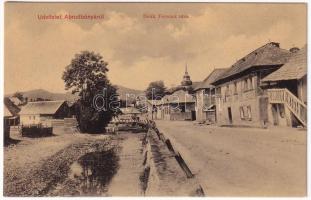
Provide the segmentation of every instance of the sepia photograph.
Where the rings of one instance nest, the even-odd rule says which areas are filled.
[[[3,197],[307,197],[307,60],[308,50],[307,39],[308,3],[265,3],[165,2],[51,2],[7,1],[3,3],[4,10],[3,101]]]

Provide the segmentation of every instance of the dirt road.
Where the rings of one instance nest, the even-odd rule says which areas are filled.
[[[192,122],[164,121],[156,121],[157,126],[161,132],[168,136],[181,153],[191,169],[200,181],[207,196],[306,196],[306,131],[300,131],[292,129],[269,129],[269,130],[250,128],[224,128],[209,126],[202,126],[196,125]]]

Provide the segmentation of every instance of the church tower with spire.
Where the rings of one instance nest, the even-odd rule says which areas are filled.
[[[192,82],[188,73],[187,69],[187,65],[186,63],[185,69],[185,73],[183,77],[183,79],[181,83],[181,86],[186,87],[188,87],[192,85]]]

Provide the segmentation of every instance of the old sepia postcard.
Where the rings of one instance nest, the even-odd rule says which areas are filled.
[[[307,195],[307,3],[177,3],[165,3],[49,2],[4,2],[4,80],[3,111],[3,197],[63,196],[67,197],[162,196],[249,197],[303,197]]]

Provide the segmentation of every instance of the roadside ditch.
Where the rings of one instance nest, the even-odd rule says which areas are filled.
[[[77,135],[74,137],[82,137],[78,141],[62,149],[55,154],[40,161],[41,164],[31,170],[26,174],[18,175],[18,172],[10,173],[14,176],[6,176],[5,180],[4,195],[7,196],[205,196],[204,192],[198,181],[178,151],[174,148],[174,144],[161,133],[150,123],[149,128],[143,127],[138,130],[124,130],[120,131],[115,135],[110,135],[101,140],[99,136],[85,135],[81,136]]]
[[[145,196],[205,196],[204,192],[201,186],[196,178],[189,168],[179,152],[175,150],[173,144],[154,126],[150,128],[142,141],[143,149],[144,160],[143,164],[144,166],[144,170],[141,174],[140,178],[143,190]]]

